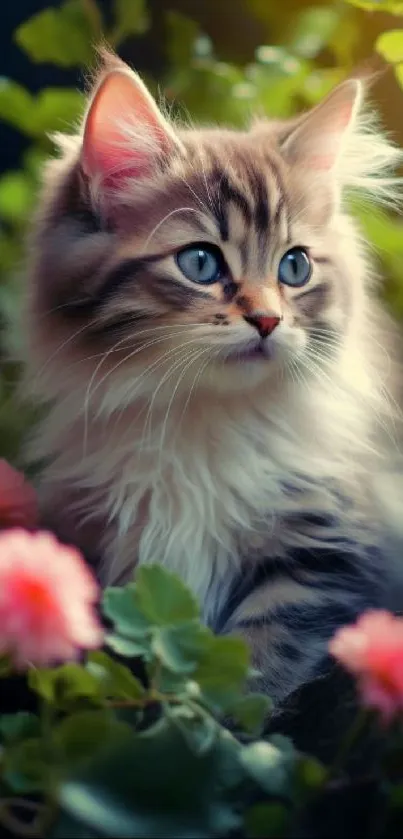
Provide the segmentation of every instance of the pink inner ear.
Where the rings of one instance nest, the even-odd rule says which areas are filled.
[[[102,180],[115,181],[120,177],[146,175],[152,164],[153,157],[166,146],[163,129],[157,108],[151,97],[141,83],[124,72],[116,71],[107,76],[98,90],[89,111],[85,126],[82,159],[83,170],[91,177],[100,176]]]
[[[286,143],[285,150],[289,152],[293,160],[319,173],[331,172],[337,162],[339,156],[343,149],[344,137],[353,119],[356,105],[360,95],[360,88],[357,82],[345,82],[338,88],[321,104],[311,112]]]

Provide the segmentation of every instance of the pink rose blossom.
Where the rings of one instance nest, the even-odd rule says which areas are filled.
[[[73,548],[62,545],[50,533],[42,532],[30,533],[21,529],[13,529],[0,534],[0,654],[9,654],[17,667],[22,668],[30,664],[44,666],[77,658],[80,649],[96,648],[102,644],[103,632],[95,612],[94,604],[98,597],[98,586],[79,552]]]
[[[329,646],[331,654],[347,669],[357,677],[359,691],[364,705],[377,709],[385,722],[389,722],[396,714],[403,711],[403,618],[399,618],[384,610],[373,610],[367,612],[359,618],[355,625],[344,627],[337,631]]]
[[[31,529],[37,525],[38,513],[36,495],[34,490],[26,480],[23,474],[15,469],[5,459],[0,459],[0,528],[23,527]]]

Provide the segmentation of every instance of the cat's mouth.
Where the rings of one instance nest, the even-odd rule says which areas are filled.
[[[243,346],[238,346],[227,350],[223,359],[226,363],[243,362],[266,362],[272,358],[273,358],[273,348],[267,340],[262,340],[252,345],[250,344]]]

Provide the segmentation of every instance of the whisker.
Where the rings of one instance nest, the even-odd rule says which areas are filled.
[[[127,354],[109,371],[103,376],[93,389],[92,389],[96,376],[103,364],[111,354],[111,349],[104,355],[94,370],[87,386],[84,402],[84,422],[85,444],[84,450],[86,450],[86,445],[88,426],[88,412],[90,400],[109,377],[115,373],[118,368],[139,353],[157,344],[176,336],[177,332],[172,336],[171,334],[160,336],[149,341]],[[118,345],[114,345],[115,351]]]
[[[172,368],[169,369],[162,378],[154,392],[147,412],[143,437],[143,441],[148,429],[148,425],[150,422],[150,435],[151,433],[151,420],[152,412],[155,401],[157,395],[164,383],[170,375]],[[195,343],[199,339],[193,339],[192,341],[186,342],[173,350],[171,353],[182,353],[182,351],[185,347]],[[178,365],[180,367],[181,358]],[[184,361],[188,361],[187,357]]]
[[[176,214],[186,212],[192,212],[200,215],[200,210],[190,207],[180,207],[182,208],[177,208],[171,211],[161,220],[157,224],[151,232],[146,241],[144,247],[146,251],[151,240],[160,227],[171,217]]]
[[[210,348],[203,348],[202,350],[198,350],[192,353],[190,360],[188,360],[179,376],[170,398],[161,430],[159,452],[159,459],[161,463],[162,451],[165,438],[170,411],[173,404],[181,382],[185,374],[192,364],[210,350]]]

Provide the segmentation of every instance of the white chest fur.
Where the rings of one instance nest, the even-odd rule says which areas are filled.
[[[326,509],[326,498],[314,490],[322,481],[346,477],[346,462],[353,478],[352,452],[356,457],[357,449],[353,425],[340,416],[340,400],[331,405],[327,396],[317,393],[316,412],[312,415],[312,391],[305,397],[290,387],[281,400],[273,401],[260,395],[254,403],[239,398],[230,404],[209,404],[200,400],[184,418],[173,412],[167,425],[156,420],[146,434],[129,423],[129,434],[120,430],[118,447],[109,438],[109,474],[114,474],[107,497],[108,513],[117,523],[117,536],[109,546],[104,571],[105,582],[112,582],[137,563],[161,562],[181,576],[203,603],[209,591],[209,604],[216,602],[231,565],[237,567],[241,560],[253,559],[255,553],[270,552],[299,540],[296,534],[282,532],[281,521],[301,500],[286,492],[287,485],[299,488],[303,493],[305,509]],[[344,400],[343,412],[348,411],[348,400]]]

